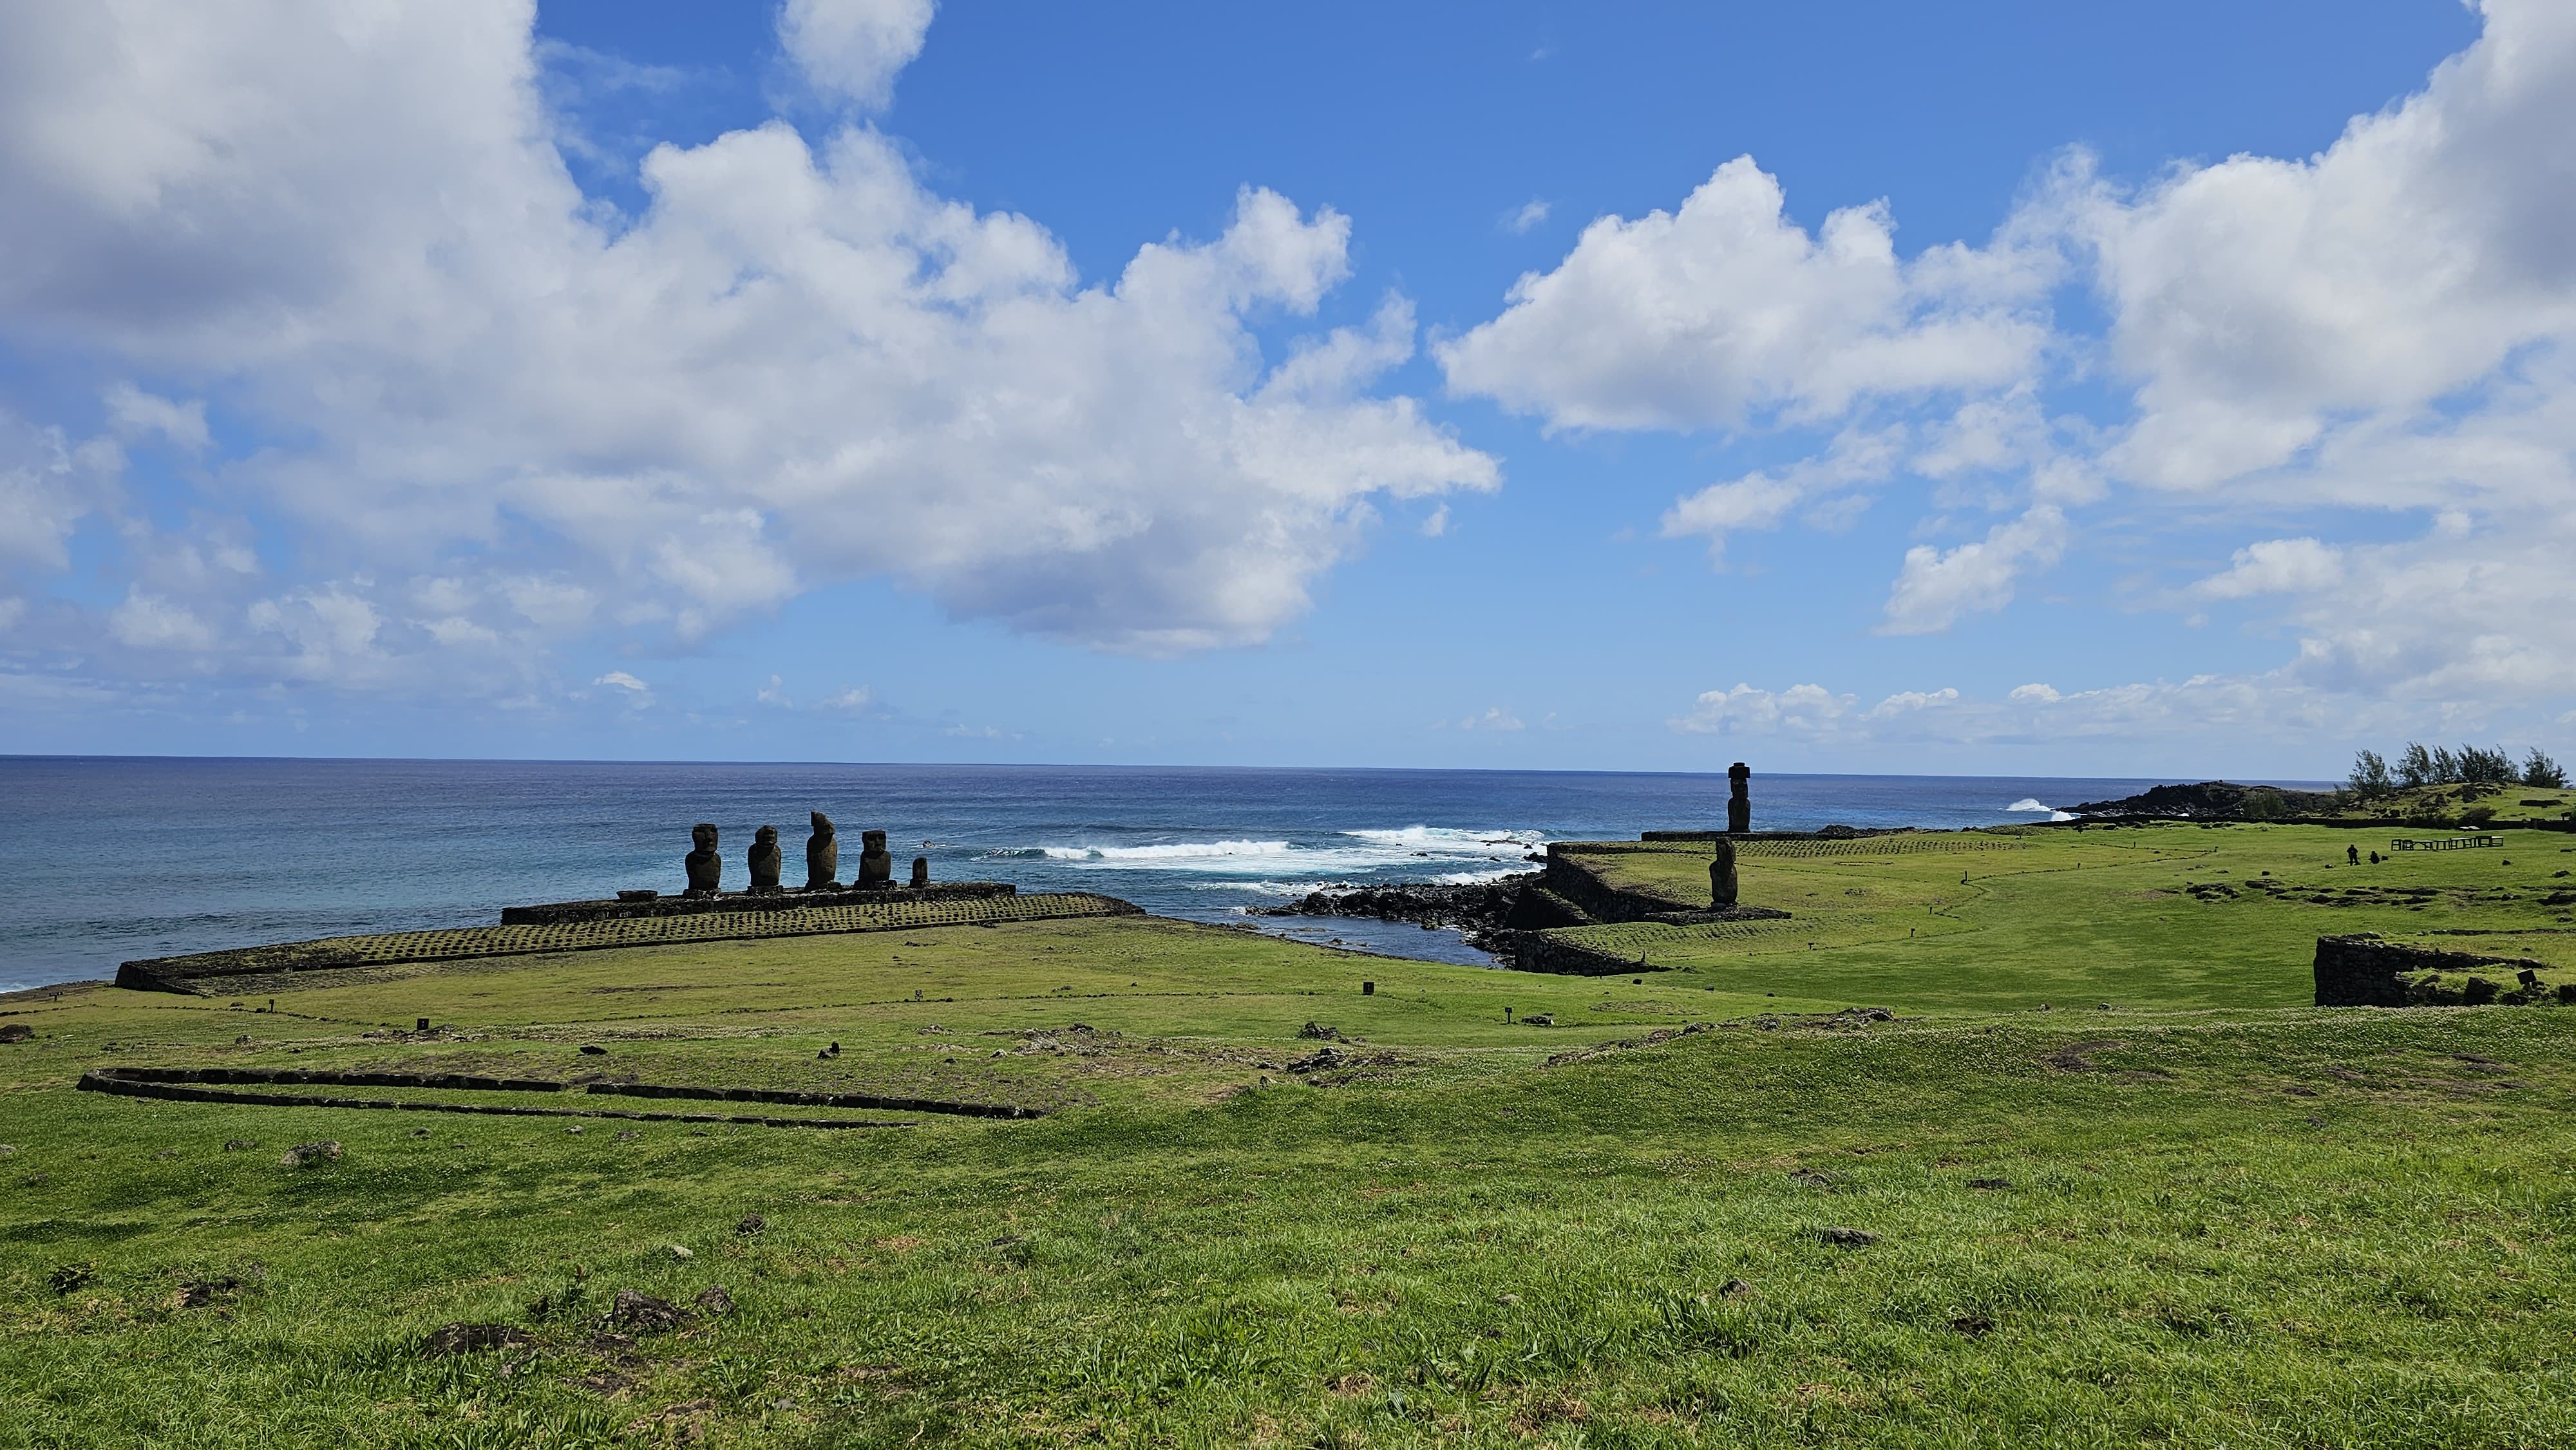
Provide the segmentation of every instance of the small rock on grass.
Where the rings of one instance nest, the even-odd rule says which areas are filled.
[[[433,1331],[423,1342],[421,1352],[427,1355],[459,1355],[533,1343],[532,1337],[512,1326],[483,1323],[452,1322]]]
[[[224,1145],[225,1152],[256,1150],[260,1145],[257,1140],[241,1139],[229,1139]]]
[[[298,1167],[310,1162],[341,1159],[344,1155],[342,1144],[335,1139],[322,1142],[295,1145],[280,1160],[282,1166]]]
[[[751,1213],[742,1217],[734,1228],[737,1233],[743,1235],[757,1234],[765,1229],[766,1225],[765,1217],[758,1213]]]
[[[1850,1248],[1864,1247],[1877,1242],[1877,1235],[1871,1232],[1850,1227],[1832,1226],[1819,1229],[1816,1236],[1821,1243],[1832,1246]]]
[[[1726,1298],[1741,1298],[1752,1294],[1753,1290],[1750,1284],[1739,1278],[1730,1278],[1719,1290],[1720,1296]]]
[[[594,1044],[585,1044],[579,1050],[582,1055],[607,1055],[607,1048]]]
[[[711,1285],[695,1296],[694,1302],[701,1311],[709,1315],[720,1316],[732,1313],[736,1307],[734,1301],[722,1285]]]
[[[640,1332],[660,1332],[677,1328],[686,1320],[685,1313],[665,1300],[630,1290],[621,1290],[615,1296],[609,1317],[610,1323]]]
[[[1969,1337],[1981,1337],[1993,1330],[1995,1324],[1990,1317],[1982,1314],[1969,1314],[1951,1318],[1948,1326],[1955,1331]]]
[[[2003,1178],[1985,1177],[1968,1180],[1967,1187],[1976,1190],[2000,1190],[2010,1187],[2009,1182]]]
[[[14,1145],[4,1144],[0,1144],[0,1158],[13,1156],[17,1150]]]
[[[683,1245],[674,1244],[669,1246],[669,1252],[674,1258],[684,1260],[694,1258],[694,1251]]]

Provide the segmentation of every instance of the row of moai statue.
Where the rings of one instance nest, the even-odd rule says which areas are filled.
[[[683,859],[688,884],[685,895],[695,897],[715,895],[721,892],[722,861],[718,852],[719,830],[714,824],[700,823],[692,827],[693,850]],[[833,823],[823,812],[810,812],[812,832],[806,847],[807,877],[804,890],[839,889],[837,834]],[[757,894],[781,893],[782,855],[775,826],[759,827],[747,857],[750,893]],[[869,830],[863,833],[856,888],[891,888],[892,862],[884,830]],[[928,857],[916,857],[912,864],[910,886],[919,889],[929,885]]]
[[[1719,837],[1715,842],[1710,874],[1712,908],[1721,910],[1738,906],[1740,890],[1736,846],[1729,837]],[[1747,834],[1750,830],[1751,810],[1749,795],[1750,769],[1745,763],[1738,761],[1729,768],[1728,836]]]

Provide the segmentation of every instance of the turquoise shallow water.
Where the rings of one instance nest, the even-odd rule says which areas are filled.
[[[1550,839],[1634,836],[1640,829],[1723,825],[1723,775],[1532,772],[0,757],[6,832],[0,836],[0,989],[111,975],[120,960],[318,936],[492,922],[504,904],[599,896],[627,886],[678,890],[692,822],[719,824],[729,885],[740,885],[754,827],[779,826],[791,883],[800,879],[808,809],[825,810],[843,835],[844,876],[853,873],[861,829],[887,829],[899,869],[926,854],[936,880],[997,879],[1031,890],[1101,890],[1167,915],[1226,921],[1331,882],[1479,879],[1525,868],[1524,854]],[[2129,794],[2152,782],[2128,780],[1756,775],[1755,827],[1804,830],[1827,824],[1956,827],[2048,818],[2044,807]],[[1450,933],[1368,923],[1261,918],[1255,924],[1431,960],[1484,961]]]

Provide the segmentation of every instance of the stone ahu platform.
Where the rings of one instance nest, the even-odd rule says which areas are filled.
[[[725,940],[879,931],[1065,918],[1144,915],[1141,908],[1120,899],[1087,893],[1018,894],[1009,884],[963,883],[948,886],[685,898],[571,903],[511,909],[511,913],[562,913],[546,921],[323,939],[123,963],[114,984],[122,988],[211,996],[241,989],[241,979],[336,969]],[[687,907],[680,911],[636,913],[656,906]]]
[[[979,901],[1015,895],[1016,887],[1008,883],[966,882],[914,887],[860,887],[784,890],[768,893],[730,892],[709,896],[669,896],[628,893],[614,899],[575,901],[503,908],[500,920],[504,926],[541,925],[610,920],[639,920],[698,915],[790,911],[891,902]]]

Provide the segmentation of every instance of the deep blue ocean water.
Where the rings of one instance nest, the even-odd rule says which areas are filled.
[[[1722,827],[1727,786],[1723,775],[1379,770],[0,757],[0,990],[110,975],[121,960],[323,936],[495,922],[502,905],[604,896],[619,888],[680,889],[692,822],[719,824],[728,887],[742,885],[754,827],[778,825],[790,883],[801,881],[808,810],[822,809],[839,827],[844,878],[854,874],[862,829],[887,829],[899,877],[914,855],[928,855],[934,880],[1002,879],[1025,889],[1105,891],[1166,915],[1227,922],[1331,882],[1469,881],[1529,868],[1522,857],[1550,839],[1633,837],[1640,829]],[[1824,825],[1958,827],[2048,818],[2045,808],[2131,794],[2148,780],[1756,775],[1752,789],[1757,829],[1810,829]],[[1336,919],[1252,918],[1256,925],[1383,952],[1459,962],[1485,960],[1450,933]]]

